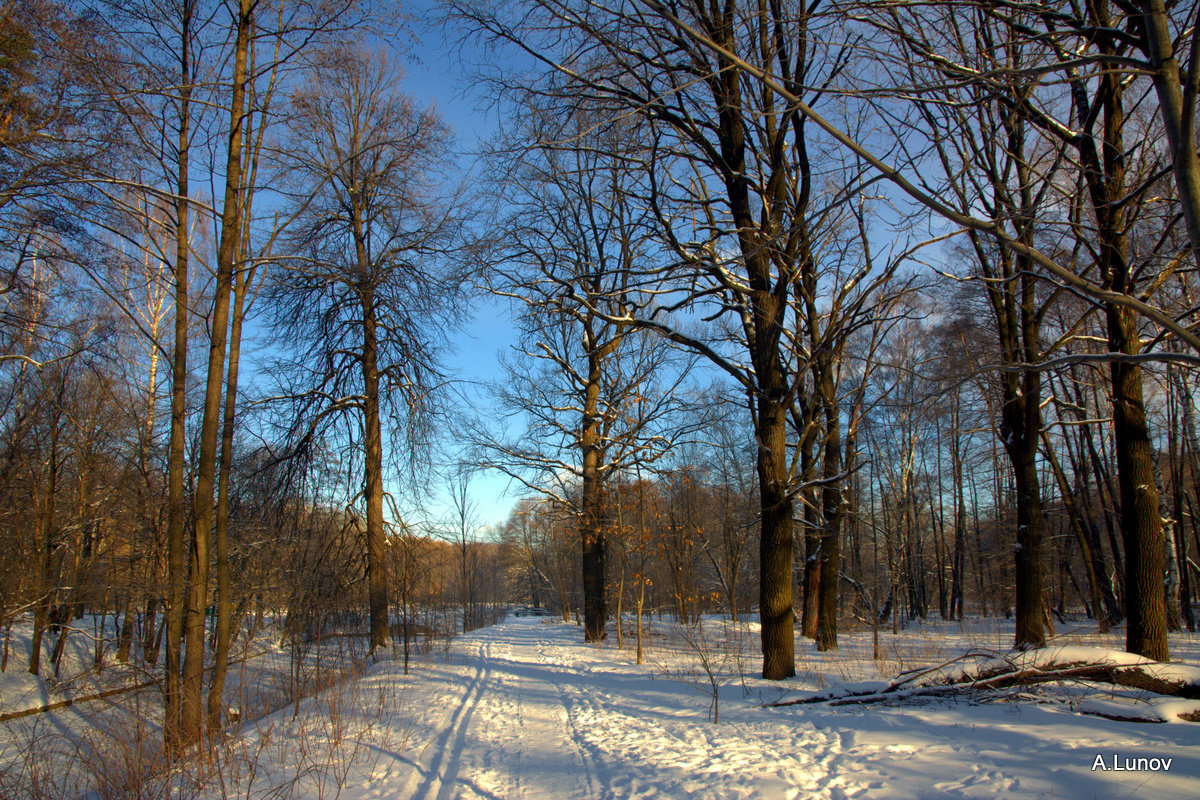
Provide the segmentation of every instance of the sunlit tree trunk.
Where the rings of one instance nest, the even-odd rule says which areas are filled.
[[[1121,519],[1125,548],[1127,651],[1162,661],[1169,660],[1163,587],[1165,545],[1158,490],[1153,467],[1153,450],[1150,443],[1143,398],[1141,367],[1134,363],[1113,362],[1111,369],[1113,388],[1113,420],[1121,498]],[[1107,310],[1110,346],[1114,352],[1136,354],[1141,348],[1136,330],[1136,318],[1128,310],[1110,306]]]
[[[216,574],[217,594],[212,671],[207,699],[206,726],[209,739],[215,739],[223,724],[223,694],[231,641],[231,621],[233,605],[228,543],[230,475],[232,460],[239,372],[240,349],[245,303],[250,274],[243,272],[239,276],[235,287],[221,446],[214,539],[214,569]]]
[[[190,211],[189,192],[189,169],[191,112],[192,48],[194,0],[184,0],[181,20],[178,152],[178,169],[175,191],[174,340],[171,366],[171,409],[167,477],[168,486],[167,513],[167,586],[163,621],[166,637],[164,676],[164,746],[169,757],[175,756],[182,748],[180,725],[181,671],[185,590],[186,510],[184,493],[186,440],[185,433],[189,300]]]
[[[257,0],[240,0],[235,20],[236,31],[225,170],[225,188],[220,227],[209,352],[196,474],[196,493],[194,501],[194,530],[189,556],[189,575],[184,627],[186,641],[181,686],[180,721],[180,743],[185,746],[200,743],[203,733],[203,714],[202,703],[204,660],[206,647],[205,624],[209,595],[210,551],[214,514],[216,476],[218,464],[218,443],[222,419],[221,411],[235,262],[239,253],[242,225],[242,157],[248,53]]]
[[[1163,661],[1168,659],[1165,604],[1162,587],[1164,539],[1158,491],[1144,403],[1141,366],[1133,361],[1115,360],[1110,365],[1114,442],[1117,460],[1125,554],[1127,651]],[[1103,137],[1099,153],[1091,139],[1085,139],[1079,151],[1097,223],[1100,273],[1106,288],[1123,295],[1134,295],[1134,274],[1129,262],[1127,225],[1124,84],[1122,76],[1108,71],[1100,77],[1093,106],[1099,106]],[[1165,124],[1177,158],[1176,175],[1189,232],[1195,238],[1197,218],[1192,213],[1200,203],[1200,173],[1190,135],[1186,145],[1178,141],[1182,99],[1178,98],[1177,71],[1164,82],[1162,71],[1174,63],[1160,36],[1165,32],[1165,13],[1160,0],[1147,3],[1146,40],[1152,63],[1159,70],[1154,76]],[[1111,352],[1133,356],[1140,352],[1139,317],[1130,308],[1110,301],[1105,304],[1108,342]],[[1098,25],[1111,24],[1108,2],[1097,2],[1092,10]],[[1107,36],[1097,41],[1105,52],[1115,48]],[[1176,83],[1174,92],[1165,84]]]
[[[383,456],[380,412],[378,354],[376,310],[370,292],[365,290],[363,300],[361,368],[364,382],[363,410],[364,418],[364,490],[366,509],[367,541],[367,572],[370,648],[373,653],[391,644],[388,615],[389,601],[385,568],[386,546],[383,512]]]

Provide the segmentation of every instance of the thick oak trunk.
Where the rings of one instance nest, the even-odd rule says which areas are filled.
[[[757,465],[760,483],[761,525],[760,550],[760,590],[759,599],[764,679],[781,680],[795,675],[794,613],[792,606],[792,572],[793,508],[786,459],[786,409],[783,404],[761,395],[758,404],[758,444]]]
[[[1044,527],[1036,459],[1037,449],[1037,431],[1030,431],[1015,440],[1013,445],[1006,447],[1013,463],[1016,494],[1016,518],[1017,526],[1014,556],[1016,586],[1015,609],[1016,625],[1015,646],[1022,649],[1042,647],[1046,639],[1044,600],[1042,590],[1044,579],[1043,555]],[[1005,430],[1005,436],[1012,436],[1011,431]]]
[[[1127,634],[1127,651],[1162,661],[1169,659],[1163,586],[1165,544],[1157,485],[1143,399],[1141,367],[1136,364],[1113,362],[1111,369],[1112,381],[1114,441],[1118,465],[1118,477],[1121,499],[1121,517],[1125,554]],[[1114,352],[1135,354],[1140,348],[1135,319],[1130,311],[1110,305],[1108,309],[1109,343]]]
[[[582,579],[584,598],[584,629],[585,641],[600,641],[604,639],[607,612],[605,593],[606,546],[603,528],[603,515],[599,468],[599,423],[600,365],[603,355],[596,351],[593,337],[588,335],[589,369],[584,397],[584,406],[581,423],[582,477],[579,524]]]

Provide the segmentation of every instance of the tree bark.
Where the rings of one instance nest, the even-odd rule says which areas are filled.
[[[1017,532],[1014,556],[1016,585],[1016,647],[1023,649],[1042,647],[1045,641],[1043,584],[1043,559],[1044,523],[1040,500],[1040,487],[1036,464],[1037,431],[1030,431],[1031,444],[1022,436],[1014,446],[1006,447],[1013,462],[1017,504],[1016,512]]]
[[[44,494],[36,515],[36,545],[38,581],[35,585],[38,595],[35,600],[33,626],[28,672],[35,676],[39,675],[43,635],[50,622],[55,589],[53,576],[54,550],[54,537],[59,459],[58,445],[59,433],[59,412],[56,408],[51,414],[51,424]]]
[[[599,469],[600,451],[600,429],[599,406],[602,353],[598,352],[594,337],[589,329],[585,338],[588,360],[588,366],[581,423],[582,480],[579,518],[582,580],[584,596],[584,637],[587,642],[602,641],[606,634],[605,627],[607,612],[605,597],[606,542],[602,525],[603,515]]]
[[[1117,455],[1126,574],[1127,651],[1164,661],[1168,658],[1165,605],[1162,586],[1164,541],[1159,498],[1144,406],[1141,367],[1135,363],[1113,361],[1111,367],[1114,444]],[[1124,131],[1123,85],[1116,74],[1102,74],[1095,102],[1102,110],[1103,138],[1100,154],[1091,138],[1085,136],[1079,150],[1097,222],[1100,272],[1108,289],[1124,295],[1134,294],[1134,276],[1128,260],[1128,239],[1125,202],[1126,182]],[[1178,93],[1178,73],[1166,34],[1166,15],[1160,0],[1145,4],[1144,33],[1169,140],[1184,166],[1176,165],[1176,176],[1190,236],[1195,236],[1192,202],[1200,203],[1200,169],[1190,135],[1180,142],[1183,98]],[[1113,352],[1134,355],[1141,349],[1137,317],[1131,309],[1110,301],[1105,304],[1108,344]],[[1097,22],[1109,23],[1107,3],[1096,5]]]
[[[218,462],[218,440],[222,419],[221,408],[234,269],[239,250],[243,218],[241,198],[243,133],[248,55],[256,0],[240,0],[235,20],[236,31],[225,170],[225,186],[221,220],[205,394],[199,444],[194,505],[195,526],[190,551],[190,569],[184,625],[186,642],[181,687],[180,716],[180,744],[186,747],[200,742],[203,737],[203,670],[206,645],[205,624],[209,592],[210,548],[214,515],[215,487]]]
[[[1170,30],[1168,14],[1164,0],[1146,0],[1138,4],[1142,11],[1140,18],[1131,15],[1131,23],[1136,19],[1145,54],[1150,63],[1152,77],[1159,103],[1159,109],[1170,150],[1170,156],[1180,206],[1194,257],[1200,265],[1200,159],[1197,155],[1194,135],[1197,86],[1198,53],[1194,50],[1200,29],[1194,29],[1191,61],[1184,81],[1174,49],[1174,41]]]
[[[194,0],[185,0],[182,6],[180,57],[180,106],[178,140],[178,167],[175,204],[174,337],[172,363],[171,411],[167,475],[168,489],[167,516],[167,585],[163,623],[166,629],[164,680],[164,748],[169,759],[175,757],[182,748],[180,732],[181,661],[185,588],[186,512],[184,492],[186,439],[185,432],[189,300],[189,262],[190,250],[189,203],[190,105],[192,72],[191,41]]]
[[[1188,540],[1183,521],[1185,517],[1185,476],[1191,475],[1194,485],[1197,478],[1195,467],[1195,453],[1196,443],[1194,417],[1191,392],[1187,384],[1187,373],[1182,370],[1174,370],[1172,376],[1173,387],[1178,392],[1179,420],[1181,435],[1176,455],[1174,489],[1176,549],[1181,579],[1181,612],[1188,631],[1195,632],[1196,622],[1192,607],[1192,569],[1190,565]],[[1192,530],[1196,531],[1196,520],[1191,518]]]
[[[221,446],[214,540],[214,563],[217,585],[217,598],[212,671],[207,699],[207,732],[211,741],[223,725],[223,693],[231,643],[231,622],[233,605],[228,543],[230,474],[232,459],[239,372],[240,348],[245,299],[250,277],[248,273],[242,273],[235,287]]]
[[[760,582],[759,599],[764,679],[781,680],[795,676],[794,613],[792,607],[792,570],[793,504],[786,461],[786,406],[764,393],[759,396],[756,437],[758,441],[757,464],[760,486],[761,529],[760,546]]]
[[[960,621],[964,619],[966,542],[967,516],[965,494],[964,467],[960,439],[962,433],[961,416],[961,395],[956,394],[952,411],[951,432],[952,443],[950,448],[952,477],[955,488],[955,524],[954,547],[950,594],[951,617]]]
[[[1141,367],[1134,363],[1113,362],[1111,366],[1113,401],[1113,421],[1121,501],[1121,517],[1125,554],[1127,633],[1126,651],[1161,661],[1169,660],[1163,587],[1164,534],[1143,397]],[[1109,347],[1115,352],[1134,354],[1140,350],[1135,317],[1129,310],[1108,305]]]
[[[363,327],[362,368],[364,384],[364,493],[366,506],[367,562],[366,569],[371,653],[386,647],[391,643],[388,616],[389,597],[385,570],[386,548],[383,513],[382,446],[379,391],[379,372],[377,362],[377,323],[371,289],[363,289]]]
[[[837,649],[838,602],[840,573],[840,540],[843,511],[843,480],[839,476],[842,470],[841,426],[832,373],[832,364],[826,363],[820,376],[820,393],[825,412],[825,432],[823,471],[824,485],[822,489],[823,524],[821,535],[821,553],[819,615],[816,639],[818,650],[824,651]]]
[[[798,444],[800,468],[800,480],[802,496],[800,507],[802,518],[803,563],[801,572],[802,578],[800,588],[800,625],[801,635],[815,641],[818,635],[822,562],[820,516],[817,508],[815,490],[807,487],[816,481],[816,438],[820,427],[810,413],[817,405],[800,400],[798,425],[803,426],[803,433]]]

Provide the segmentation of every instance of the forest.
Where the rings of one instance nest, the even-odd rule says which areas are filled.
[[[1200,3],[1120,0],[897,2],[893,0],[449,0],[417,5],[365,0],[0,0],[0,671],[55,682],[111,667],[106,691],[152,686],[156,742],[166,763],[183,760],[239,721],[227,702],[229,671],[262,640],[288,651],[295,696],[324,687],[319,672],[418,656],[437,640],[493,623],[513,608],[576,623],[581,642],[643,645],[643,626],[666,615],[685,628],[709,616],[756,623],[753,673],[770,682],[795,678],[798,653],[837,651],[841,632],[896,633],[917,620],[1011,619],[1014,651],[1042,649],[1061,628],[1124,631],[1124,650],[1158,663],[1172,660],[1169,634],[1195,631],[1200,574],[1200,382],[1200,168],[1195,139],[1200,81]],[[445,41],[463,94],[426,105],[406,82],[406,62]],[[463,327],[485,309],[512,319],[512,346],[464,343]],[[486,474],[504,476],[516,501],[505,519],[482,519],[477,486]],[[438,109],[473,104],[477,128],[454,131]],[[478,372],[462,368],[461,348],[477,350]]]

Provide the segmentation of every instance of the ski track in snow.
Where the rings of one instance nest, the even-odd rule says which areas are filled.
[[[490,668],[487,643],[478,647],[478,663],[475,674],[460,705],[455,709],[445,730],[438,738],[430,764],[423,770],[424,779],[413,796],[413,800],[450,800],[452,789],[457,781],[460,763],[466,742],[467,733],[474,713],[488,687]]]
[[[513,798],[560,798],[564,800],[597,800],[608,795],[599,781],[595,758],[582,738],[571,711],[569,693],[556,679],[558,671],[531,657],[542,651],[536,627],[520,626],[508,631],[509,636],[493,640],[493,631],[479,632],[472,656],[476,663],[469,683],[460,698],[442,698],[452,708],[441,731],[418,758],[419,781],[410,778],[406,786],[392,786],[393,796],[425,800],[509,800]]]
[[[515,620],[464,638],[471,659],[456,666],[460,672],[474,660],[463,693],[429,700],[445,710],[440,721],[430,720],[430,728],[441,728],[416,759],[417,771],[405,782],[392,784],[390,796],[427,800],[606,800],[610,798],[756,798],[855,797],[880,783],[859,778],[849,782],[837,771],[845,736],[804,724],[784,724],[768,719],[711,725],[706,722],[707,701],[679,682],[656,677],[609,651],[579,644],[575,626],[546,625],[537,620]],[[420,677],[414,683],[414,701],[420,694]]]

